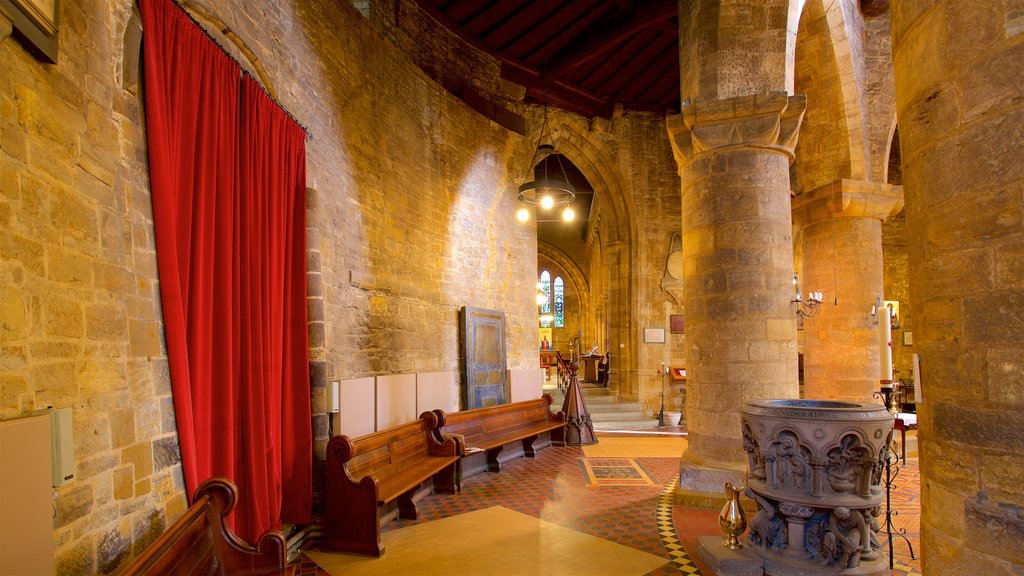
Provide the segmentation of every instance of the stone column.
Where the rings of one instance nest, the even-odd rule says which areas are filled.
[[[628,262],[628,255],[622,252],[628,248],[621,240],[608,241],[604,249],[608,264],[608,305],[606,309],[609,330],[608,339],[612,362],[608,382],[616,383],[618,392],[622,398],[634,401],[639,397],[636,383],[636,368],[633,354],[636,346],[633,330],[630,290],[632,282],[630,272],[624,263]]]
[[[1019,2],[892,0],[892,26],[897,104],[909,241],[910,287],[914,319],[914,352],[920,356],[922,401],[918,405],[922,500],[922,569],[928,575],[1024,573],[1024,412],[1024,226],[1024,162],[1020,161],[1024,142],[1024,51],[1024,13]]]
[[[879,367],[878,329],[869,311],[879,295],[883,297],[882,222],[902,208],[902,187],[862,181],[840,180],[799,196],[793,200],[793,220],[800,230],[803,259],[800,286],[803,293],[815,290],[824,292],[824,301],[817,316],[804,319],[804,396],[808,398],[841,400],[872,403],[872,394],[879,389]],[[900,367],[908,375],[910,367]]]
[[[687,317],[687,368],[689,443],[682,466],[696,465],[708,469],[695,474],[681,469],[679,499],[687,501],[686,492],[721,492],[723,477],[712,470],[743,471],[745,464],[739,410],[744,402],[755,399],[798,397],[797,370],[796,317],[791,303],[793,259],[789,182],[789,166],[806,103],[802,96],[789,97],[784,93],[767,93],[683,106],[682,114],[668,119],[668,127],[682,182],[682,213],[684,284],[684,305]],[[692,504],[707,504],[695,498]]]

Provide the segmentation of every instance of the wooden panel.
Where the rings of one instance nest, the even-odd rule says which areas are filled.
[[[458,385],[457,374],[454,370],[437,372],[421,373],[416,374],[416,414],[440,408],[446,412],[453,412],[458,410]]]
[[[45,415],[0,421],[0,515],[0,574],[54,574],[53,554],[51,436],[51,415]]]
[[[545,369],[541,368],[531,368],[527,369],[513,369],[509,370],[511,394],[511,402],[516,402],[538,398],[543,394],[543,384],[545,376]]]
[[[505,318],[503,312],[464,307],[460,310],[461,394],[461,406],[464,410],[508,403],[511,399],[506,365],[505,342]]]
[[[356,379],[342,380],[340,384],[340,411],[336,418],[336,422],[334,428],[335,434],[343,434],[352,437],[357,437],[371,433],[376,429],[375,424],[376,408],[375,379],[370,377]]]
[[[402,374],[398,375],[377,376],[376,381],[376,430],[382,430],[413,421],[417,419],[416,404],[416,374]]]

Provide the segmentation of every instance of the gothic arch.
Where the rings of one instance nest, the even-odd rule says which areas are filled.
[[[840,81],[838,87],[841,91],[850,158],[849,178],[864,180],[869,180],[869,146],[866,124],[868,115],[866,96],[863,92],[865,85],[865,70],[854,62],[863,62],[864,48],[863,21],[854,2],[830,2],[824,7],[829,42]],[[823,4],[823,0],[809,0],[819,5]]]
[[[589,298],[589,283],[584,272],[574,260],[563,251],[547,242],[538,241],[538,255],[547,258],[557,264],[567,275],[566,280],[572,283],[573,290],[582,296]]]
[[[608,262],[607,309],[607,324],[609,331],[606,341],[617,360],[612,369],[612,380],[626,395],[635,394],[638,387],[635,376],[638,347],[637,309],[634,295],[637,289],[638,233],[632,197],[619,170],[615,152],[599,131],[595,131],[579,117],[560,111],[553,111],[551,126],[555,148],[576,166],[591,184],[595,194],[594,210],[591,214],[592,226],[587,239],[589,255],[594,252],[589,248],[595,226],[600,227],[601,250]],[[589,294],[591,306],[598,304],[593,299],[604,295]],[[589,281],[587,285],[592,288],[595,284]]]

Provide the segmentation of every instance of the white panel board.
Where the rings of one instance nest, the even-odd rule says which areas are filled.
[[[440,371],[440,372],[417,373],[416,396],[416,415],[435,409],[441,409],[448,413],[458,411],[458,379],[456,371]]]
[[[543,387],[545,372],[544,368],[529,368],[527,369],[510,369],[509,373],[511,384],[511,401],[514,402],[539,398],[543,393]]]
[[[52,475],[51,454],[51,417],[48,413],[44,415],[0,421],[0,510],[0,574],[54,574]]]
[[[377,431],[415,420],[418,415],[416,411],[416,374],[392,375],[380,376],[376,377],[376,397]]]
[[[343,434],[353,438],[375,432],[375,377],[365,377],[356,379],[342,380],[340,384],[340,412],[335,415],[329,415],[335,418],[334,430],[336,434]]]

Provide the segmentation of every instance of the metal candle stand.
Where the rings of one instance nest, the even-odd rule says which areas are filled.
[[[665,420],[665,377],[664,364],[660,370],[661,378],[661,404],[659,413],[657,418],[658,420],[658,427],[664,426],[666,425]]]
[[[889,559],[889,567],[894,568],[894,556],[893,539],[894,535],[901,537],[906,543],[910,552],[910,558],[917,561],[912,544],[907,536],[905,528],[896,529],[893,523],[893,517],[899,515],[898,511],[893,509],[891,505],[891,493],[895,480],[898,476],[900,469],[899,465],[895,464],[899,459],[892,447],[892,441],[886,444],[885,459],[885,489],[886,493],[885,516],[885,524],[883,528],[888,537]],[[891,401],[893,394],[892,382],[882,381],[878,392],[872,394],[882,399],[886,408],[891,411]]]

